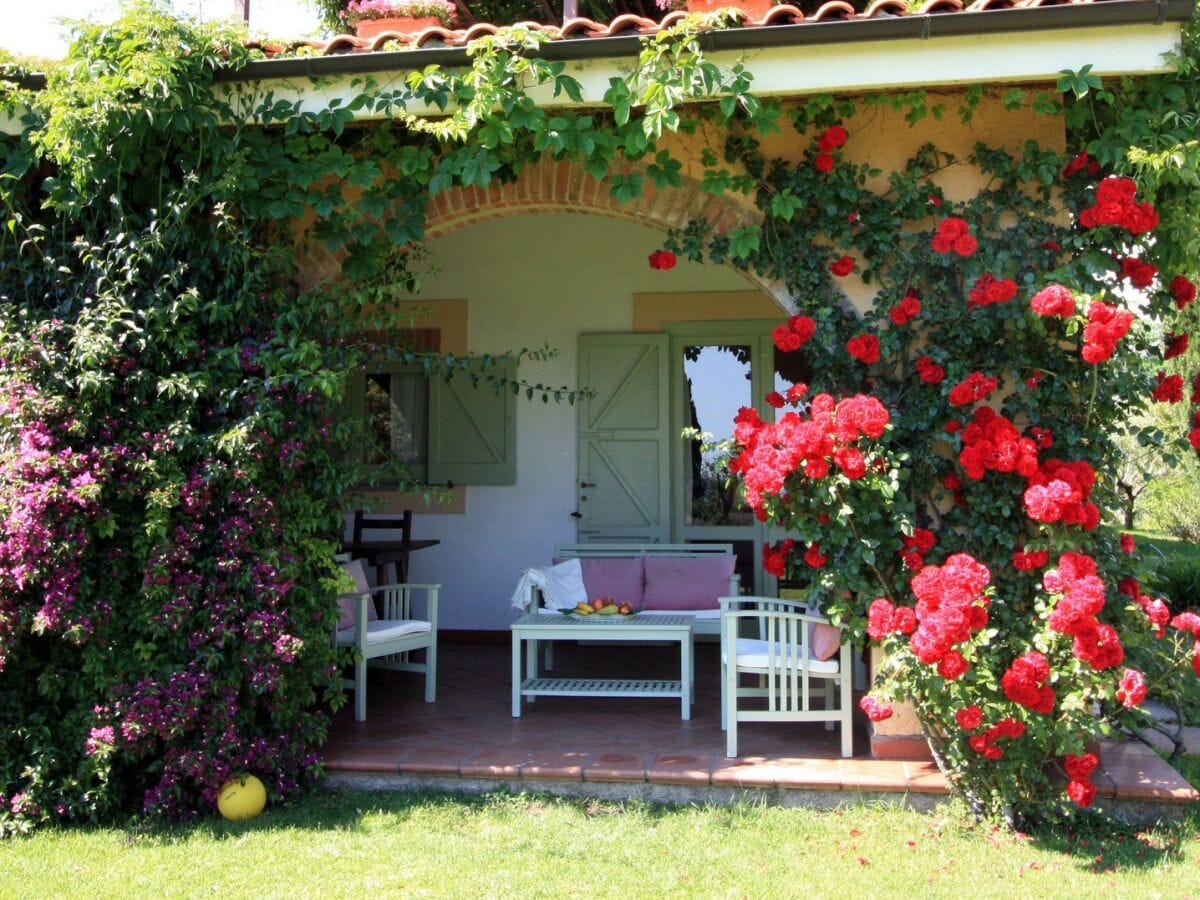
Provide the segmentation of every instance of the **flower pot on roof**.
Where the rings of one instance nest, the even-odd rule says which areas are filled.
[[[342,20],[354,28],[358,38],[369,39],[388,31],[412,34],[433,26],[452,27],[456,17],[455,7],[450,0],[351,0],[341,14]]]

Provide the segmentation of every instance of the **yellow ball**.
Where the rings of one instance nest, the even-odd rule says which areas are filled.
[[[266,801],[266,793],[262,782],[254,775],[248,775],[241,779],[231,779],[221,787],[218,797],[218,809],[225,820],[240,821],[254,818],[263,811]]]

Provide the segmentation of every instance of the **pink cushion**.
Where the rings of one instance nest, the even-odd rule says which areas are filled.
[[[644,569],[642,557],[630,557],[628,558],[581,558],[581,563],[583,578],[588,598],[611,597],[618,602],[626,601],[636,608],[643,605],[644,583]]]
[[[354,590],[360,593],[368,592],[370,588],[366,573],[364,559],[356,559],[349,562],[340,564],[345,574],[349,576],[354,583]],[[338,600],[339,612],[338,630],[355,627],[357,617],[358,597],[343,597]],[[368,621],[375,621],[379,619],[373,602],[367,602]]]
[[[643,606],[648,609],[695,610],[719,608],[719,597],[729,595],[731,579],[737,559],[730,553],[702,557],[662,557],[646,556],[645,561],[645,589]]]
[[[835,655],[840,648],[842,637],[840,629],[831,625],[819,623],[813,623],[809,634],[810,654],[818,660],[826,660]]]

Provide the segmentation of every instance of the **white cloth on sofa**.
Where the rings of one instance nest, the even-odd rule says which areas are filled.
[[[542,590],[546,607],[553,609],[569,609],[588,599],[583,580],[581,564],[579,558],[571,558],[552,566],[524,569],[510,603],[515,608],[528,611],[532,590],[535,586]]]

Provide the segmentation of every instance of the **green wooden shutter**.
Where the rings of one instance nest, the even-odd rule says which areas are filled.
[[[459,372],[448,381],[436,374],[430,378],[428,482],[433,485],[455,484],[476,485],[516,485],[516,420],[515,397],[507,384],[497,393],[492,384],[481,378],[475,385],[467,374]],[[516,362],[511,360],[507,365],[494,367],[488,371],[508,379],[516,378]]]
[[[670,540],[668,338],[666,334],[626,334],[622,335],[581,335],[579,341],[580,385],[595,392],[580,402],[578,415],[579,541],[606,541],[666,542]]]

